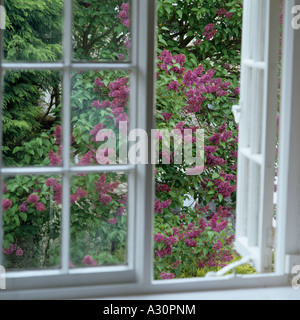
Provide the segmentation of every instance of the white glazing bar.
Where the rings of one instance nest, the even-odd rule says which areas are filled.
[[[70,167],[68,170],[63,167],[9,167],[0,169],[0,173],[4,176],[17,175],[32,175],[61,174],[65,172],[74,173],[78,173],[83,172],[87,173],[106,172],[129,172],[135,169],[135,165],[110,165],[108,166],[105,165],[101,166],[90,166]]]
[[[254,68],[249,70],[249,81],[245,89],[248,91],[247,104],[246,108],[248,115],[245,120],[248,131],[248,135],[250,150],[251,154],[256,154],[257,150],[256,142],[257,126],[258,126],[257,119],[257,94],[259,94],[259,90],[257,80],[257,69]],[[254,162],[250,161],[249,163],[248,196],[246,200],[247,206],[247,231],[248,245],[253,246],[257,245],[257,219],[258,215],[255,211],[257,207],[257,178],[256,166]],[[252,58],[254,62],[259,61],[259,35],[258,37],[260,21],[259,20],[259,8],[260,0],[250,0],[252,9],[253,9],[251,19],[252,19],[251,32],[253,45]]]
[[[260,97],[263,93],[263,88],[259,87],[258,76],[258,70],[254,69],[252,71],[253,79],[252,84],[250,89],[252,94],[252,102],[250,108],[251,112],[251,116],[248,120],[251,126],[250,131],[250,144],[251,154],[256,154],[259,152],[258,147],[258,139],[257,139],[259,128],[262,119],[258,119],[259,111],[257,110],[263,106],[259,106]]]
[[[251,59],[245,59],[247,60],[243,60],[243,62],[242,62],[244,66],[251,68],[253,68],[261,70],[265,70],[266,68],[266,63],[263,61],[255,61]]]
[[[75,167],[71,167],[69,170],[69,172],[74,173],[78,173],[83,172],[87,173],[106,172],[131,172],[135,170],[135,165],[129,165],[131,164],[127,165],[113,165],[93,166],[89,166]]]
[[[70,65],[73,70],[129,70],[133,70],[137,66],[130,63],[108,63],[104,62],[102,63],[96,62],[98,63],[71,63]],[[63,70],[65,63],[33,63],[19,62],[17,63],[2,63],[2,70],[50,70],[48,69],[55,70]]]
[[[267,29],[268,21],[266,17],[267,17],[267,11],[268,1],[264,0],[260,0],[260,24],[261,22],[259,35],[260,39],[260,45],[259,60],[263,61],[267,63],[266,56],[267,49],[268,49],[266,44],[268,43],[268,34]]]
[[[238,185],[237,196],[237,209],[238,215],[237,213],[236,232],[236,237],[238,238],[246,236],[247,232],[247,214],[248,210],[247,206],[248,194],[248,163],[249,163],[248,159],[241,154],[240,153],[239,160]]]
[[[254,55],[255,45],[256,41],[255,34],[253,27],[253,25],[255,25],[256,12],[256,8],[255,3],[257,0],[250,0],[248,3],[248,9],[246,12],[249,23],[246,27],[249,30],[247,30],[249,33],[249,37],[247,40],[249,47],[249,54],[248,58],[251,59],[253,59]]]
[[[55,70],[62,70],[64,66],[64,64],[62,63],[41,63],[13,62],[6,62],[2,64],[2,69],[5,70],[50,70],[48,69]]]
[[[253,0],[254,2],[254,6],[255,22],[253,21],[251,27],[251,31],[253,34],[253,47],[254,45],[253,52],[253,59],[256,63],[256,61],[260,61],[259,56],[261,43],[260,42],[260,29],[261,23],[260,18],[261,20],[260,11],[260,7],[261,1],[266,1],[264,0]],[[253,19],[253,15],[252,18]]]
[[[137,227],[136,224],[136,214],[137,216],[136,207],[136,173],[135,166],[132,166],[133,170],[129,172],[128,177],[128,218],[127,235],[128,233],[127,242],[127,260],[129,268],[135,268],[136,246],[136,235],[135,231]],[[137,89],[137,68],[131,69],[130,78],[130,87],[129,110],[129,118],[130,130],[137,129],[137,122],[136,115],[138,106],[137,103],[137,98],[138,94]],[[132,64],[137,67],[138,28],[138,0],[131,0],[131,45],[130,52]],[[129,142],[128,149],[131,145]]]
[[[276,238],[277,248],[275,260],[275,269],[277,274],[290,274],[293,266],[300,264],[300,178],[300,132],[299,128],[300,110],[299,106],[300,96],[299,84],[300,82],[300,30],[294,30],[291,26],[291,21],[295,20],[296,15],[292,8],[300,5],[300,0],[287,0],[285,4],[283,43],[283,54],[281,87],[282,93],[281,98],[279,154],[278,200],[277,227],[277,234]],[[286,257],[292,254],[295,258],[293,262]]]
[[[136,65],[133,63],[119,63],[115,62],[113,63],[105,62],[101,63],[97,62],[99,63],[72,63],[71,67],[72,67],[73,70],[118,70],[128,70],[128,71],[132,70],[136,68]]]
[[[62,167],[17,167],[19,168],[13,167],[9,167],[5,168],[1,168],[0,171],[1,175],[5,176],[18,175],[37,175],[56,174],[61,174],[63,171]]]
[[[250,24],[251,22],[249,12],[251,9],[249,6],[249,2],[246,0],[245,0],[243,4],[244,8],[243,10],[244,12],[243,19],[243,23],[242,34],[243,44],[242,61],[244,61],[251,58],[251,46],[252,44],[250,40],[251,36],[250,31]],[[248,12],[247,13],[247,14],[244,13]]]
[[[263,162],[263,155],[261,154],[252,154],[250,148],[242,148],[241,150],[240,148],[240,153],[249,160],[250,160],[261,166],[262,166]]]
[[[260,172],[256,164],[251,161],[250,163],[249,180],[249,185],[248,208],[248,218],[247,229],[248,245],[251,247],[258,245],[258,219],[259,197],[259,190],[260,176]]]
[[[279,72],[278,68],[279,62],[280,24],[280,0],[267,0],[264,6],[265,28],[266,39],[265,46],[265,59],[268,63],[268,68],[264,76],[264,85],[265,91],[263,103],[262,122],[262,149],[263,159],[262,174],[260,183],[261,187],[261,200],[259,210],[259,241],[258,245],[260,249],[260,263],[256,267],[258,272],[266,273],[272,271],[272,236],[270,240],[272,232],[272,226],[274,211],[273,197],[274,197],[275,163],[276,155],[276,125],[278,90],[278,80]]]
[[[71,119],[70,115],[71,111],[71,80],[72,42],[72,0],[64,0],[64,34],[63,38],[64,52],[63,86],[63,172],[62,210],[61,229],[61,265],[63,273],[67,273],[69,269],[70,232],[70,177],[71,179],[70,170],[70,149],[71,129],[70,127]]]
[[[252,98],[253,100],[252,92],[248,89],[251,87],[253,75],[253,69],[244,68],[243,71],[244,75],[243,75],[245,78],[243,82],[243,86],[241,89],[242,99],[243,105],[241,126],[241,134],[242,138],[240,144],[239,142],[239,147],[242,148],[247,148],[251,146],[250,143],[251,138],[250,134],[251,130],[251,121],[249,121],[249,120],[251,116],[251,112]]]
[[[137,83],[138,87],[137,114],[137,123],[140,129],[145,130],[150,138],[151,130],[155,128],[154,105],[155,107],[155,66],[156,30],[156,0],[138,0],[138,23],[139,27],[138,34],[138,68]],[[136,179],[136,196],[137,202],[136,213],[136,228],[135,232],[137,237],[135,246],[136,250],[135,260],[137,272],[137,279],[139,284],[143,286],[149,286],[153,278],[153,234],[152,230],[153,226],[154,210],[154,169],[153,165],[143,165],[141,164],[137,166]],[[151,154],[151,142],[148,145],[148,159]]]
[[[263,71],[259,70],[255,70],[254,73],[255,77],[254,78],[254,84],[256,92],[256,95],[254,99],[253,112],[254,110],[254,122],[252,123],[254,134],[254,139],[253,144],[251,147],[251,152],[255,154],[260,154],[261,152],[262,129],[263,114],[263,110],[264,106],[263,107],[264,99],[264,90],[265,86],[264,79],[264,75]]]
[[[255,43],[254,42],[255,48],[253,59],[255,62],[260,61],[261,61],[263,57],[262,54],[264,43],[262,43],[262,39],[263,39],[262,33],[266,31],[261,29],[263,29],[263,24],[262,17],[263,19],[262,12],[262,8],[263,2],[267,1],[265,0],[255,0],[256,2],[256,13],[255,11],[256,17],[256,21],[253,25],[254,31]]]
[[[237,202],[236,233],[236,239],[238,239],[245,236],[247,232],[247,227],[246,220],[247,216],[248,190],[248,162],[241,152],[241,148],[249,148],[248,135],[248,127],[247,118],[249,100],[248,102],[248,93],[247,89],[250,84],[250,69],[245,67],[242,62],[241,71],[241,99],[240,103],[241,107],[241,112],[239,136],[239,146],[238,169],[237,176],[238,174],[237,185],[238,185],[237,192]],[[250,0],[245,0],[244,2],[243,23],[242,61],[251,58],[251,50],[252,42],[251,44],[250,21],[252,10]]]

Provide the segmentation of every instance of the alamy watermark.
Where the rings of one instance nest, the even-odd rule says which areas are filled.
[[[0,290],[2,290],[6,289],[6,271],[4,267],[0,265]]]
[[[292,20],[292,25],[293,29],[298,30],[300,29],[300,5],[297,5],[292,8],[292,13],[296,15]]]
[[[186,168],[186,175],[198,175],[204,172],[204,130],[200,129],[195,130],[189,129],[180,129],[166,130],[168,129],[159,130],[155,129],[151,130],[151,137],[149,137],[146,131],[142,129],[134,129],[128,132],[128,123],[125,121],[119,123],[119,135],[117,136],[115,131],[107,129],[93,130],[94,140],[99,143],[103,142],[96,152],[96,159],[98,163],[102,165],[111,164],[117,164],[117,149],[118,151],[118,160],[119,164],[132,164],[136,165],[141,164],[160,164],[170,164],[179,165],[184,164]],[[149,157],[149,144],[151,147],[151,154]]]
[[[292,285],[293,289],[298,290],[300,289],[300,265],[297,265],[292,268],[292,274],[297,274],[295,275],[297,276],[293,277],[292,281]]]
[[[5,29],[5,16],[6,18],[5,10],[4,6],[0,5],[0,29]]]

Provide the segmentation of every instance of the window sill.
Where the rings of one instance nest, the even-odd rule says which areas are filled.
[[[300,300],[300,290],[295,290],[291,287],[277,287],[273,288],[259,288],[253,289],[231,290],[216,291],[200,292],[189,292],[170,294],[156,294],[146,295],[124,296],[114,297],[100,298],[99,300],[157,300],[155,301],[164,300],[187,300],[191,301],[196,300]],[[92,299],[97,300],[99,299]]]
[[[69,287],[44,287],[19,290],[10,288],[9,290],[1,290],[0,295],[0,300],[8,300],[37,299],[41,300],[46,299],[89,299],[114,300],[118,299],[127,300],[162,300],[166,299],[175,300],[201,300],[210,299],[221,300],[228,299],[232,300],[237,299],[249,300],[262,299],[291,299],[300,300],[300,290],[297,291],[292,289],[290,276],[277,276],[273,274],[267,274],[263,275],[256,275],[236,276],[228,275],[221,278],[211,279],[183,279],[147,282],[145,280],[141,282],[132,282],[107,285],[76,285]]]

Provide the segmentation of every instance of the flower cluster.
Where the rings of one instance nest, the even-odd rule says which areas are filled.
[[[195,45],[198,46],[202,44],[203,40],[199,39],[195,41]]]
[[[107,116],[112,120],[117,128],[120,122],[124,122],[128,124],[129,120],[125,109],[128,103],[129,95],[128,81],[129,81],[128,77],[123,77],[117,79],[109,84],[108,88],[100,84],[100,80],[102,84],[103,83],[101,79],[97,78],[95,82],[95,90],[101,92],[101,88],[108,89],[108,98],[112,98],[112,100],[107,99],[102,101],[96,100],[92,103],[92,106],[97,109],[106,109],[110,108],[113,116]],[[91,141],[96,141],[96,137],[99,131],[101,131],[104,127],[102,123],[98,123],[93,129],[90,133],[93,137],[92,137]],[[126,135],[127,130],[121,126],[121,132]]]
[[[83,264],[91,266],[97,266],[97,261],[92,259],[93,258],[89,255],[90,256],[85,256],[82,261],[82,265]]]
[[[53,166],[58,166],[62,164],[62,160],[60,156],[56,154],[53,150],[50,150],[48,156],[48,157],[50,161],[50,165]]]
[[[112,199],[111,195],[107,194],[107,192],[113,192],[119,186],[119,182],[107,183],[106,182],[106,174],[103,174],[95,183],[95,189],[98,193],[99,191],[99,196],[98,200],[104,205],[105,205],[109,204],[112,200]]]
[[[162,117],[163,116],[165,121],[169,121],[173,116],[173,113],[162,113]]]
[[[231,215],[230,210],[233,208],[227,208],[219,205],[218,211],[212,213],[208,218],[209,206],[201,207],[198,203],[195,207],[195,213],[199,215],[205,215],[197,222],[188,223],[188,216],[184,214],[180,215],[181,224],[179,228],[173,226],[172,232],[158,233],[154,234],[155,248],[155,255],[156,259],[163,259],[170,262],[168,269],[171,270],[176,269],[183,263],[189,264],[186,259],[194,259],[198,260],[197,267],[201,269],[207,266],[212,267],[223,267],[229,262],[233,260],[233,250],[231,246],[234,240],[234,234],[228,234],[227,229]],[[176,258],[180,256],[180,259]]]
[[[163,211],[163,209],[165,209],[169,208],[172,202],[172,201],[170,198],[169,200],[163,201],[162,202],[158,200],[158,201],[155,202],[155,213],[160,213],[160,215]]]
[[[27,201],[22,201],[24,202],[20,205],[19,210],[21,212],[28,212],[28,204],[33,204],[33,205],[36,209],[36,210],[40,212],[44,212],[46,209],[44,203],[39,201],[40,199],[38,195],[33,193],[32,195],[31,193],[27,199]]]
[[[10,209],[12,205],[12,200],[6,199],[2,199],[2,207],[3,211],[6,211]]]
[[[167,194],[170,190],[171,192],[171,189],[168,185],[164,184],[157,184],[156,187],[156,191],[157,195],[159,193],[166,192]]]
[[[22,248],[18,248],[17,250],[17,244],[10,244],[9,248],[8,249],[4,248],[3,248],[2,252],[6,255],[11,255],[15,250],[16,252],[16,256],[21,256],[23,255],[23,251]]]
[[[162,71],[166,72],[167,75],[175,74],[177,76],[177,80],[172,80],[166,87],[168,91],[173,91],[179,93],[181,92],[187,99],[185,110],[188,113],[199,113],[203,108],[202,106],[203,102],[207,100],[207,94],[214,94],[218,97],[223,97],[228,95],[232,83],[224,81],[220,78],[214,79],[216,69],[208,70],[205,74],[204,71],[203,66],[199,66],[193,70],[185,70],[184,64],[186,57],[182,54],[174,56],[167,50],[163,50],[158,58],[158,68]],[[209,25],[206,30],[210,30],[215,25]],[[180,67],[179,69],[178,63]]]
[[[114,225],[118,223],[118,218],[114,218],[112,219],[108,219],[107,222],[109,224]]]
[[[160,276],[161,276],[161,279],[174,279],[175,278],[175,274],[171,273],[162,272]]]
[[[183,74],[185,70],[184,64],[186,60],[186,58],[183,54],[179,54],[174,56],[167,50],[163,50],[158,58],[159,62],[158,63],[158,67],[162,70],[167,71],[168,75],[172,72],[173,72],[179,76]],[[176,64],[180,64],[177,67]]]
[[[121,6],[121,11],[119,13],[119,18],[125,27],[130,27],[130,16],[128,10],[129,12],[130,7],[128,3],[123,3]]]
[[[46,186],[48,187],[52,187],[54,192],[53,200],[55,201],[57,205],[60,205],[62,202],[62,186],[57,180],[52,178],[48,178],[46,181]]]
[[[213,23],[206,25],[204,29],[203,36],[208,40],[212,40],[215,35],[217,32],[217,30],[214,30],[215,25],[213,24],[215,23]]]
[[[205,149],[206,161],[206,166],[210,166],[212,167],[225,165],[227,162],[226,160],[220,157],[217,157],[213,155],[218,149],[218,147],[214,146],[205,146],[204,149]]]
[[[220,8],[222,9],[218,9],[216,12],[218,16],[224,16],[228,19],[230,19],[232,16],[234,14],[228,11],[227,12],[225,8]]]

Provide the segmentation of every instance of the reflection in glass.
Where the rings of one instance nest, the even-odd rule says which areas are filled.
[[[5,2],[6,16],[6,28],[4,32],[4,59],[9,62],[14,61],[39,62],[52,62],[61,60],[62,56],[62,32],[63,10],[64,0],[48,0],[30,1],[10,0]]]
[[[111,265],[123,265],[127,263],[127,202],[128,192],[127,175],[122,173],[108,173],[104,174],[91,173],[87,174],[78,174],[73,176],[71,180],[71,245],[70,249],[71,255],[70,267],[83,267]]]
[[[60,176],[13,176],[5,178],[2,183],[3,201],[2,199],[4,237],[2,250],[3,266],[8,270],[15,270],[44,269],[58,267],[60,266],[60,251],[61,199],[62,185]]]
[[[4,76],[3,109],[3,162],[4,166],[16,166],[20,167],[29,166],[57,166],[62,164],[61,153],[62,134],[61,125],[61,73],[52,71],[46,70],[44,71],[14,71],[6,72]]]
[[[73,74],[72,111],[72,131],[74,142],[72,146],[72,155],[73,163],[79,166],[96,165],[101,165],[126,164],[127,156],[127,136],[129,124],[128,114],[129,104],[129,76],[127,72],[119,71],[104,71],[96,72],[92,71],[83,73],[79,72]]]
[[[130,31],[130,25],[131,21],[130,14],[130,1],[122,0],[112,0],[108,1],[90,0],[87,2],[76,0],[73,3],[74,14],[73,25],[73,52],[74,60],[82,60],[98,62],[104,61],[119,62],[130,61],[130,48],[131,44]]]

